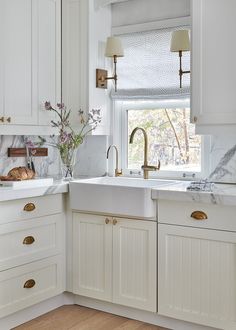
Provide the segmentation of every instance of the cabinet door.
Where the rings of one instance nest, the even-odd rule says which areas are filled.
[[[54,113],[44,110],[44,103],[48,100],[55,104],[61,101],[61,0],[0,0],[0,40],[2,46],[0,52],[0,117],[5,118],[0,123],[8,125],[15,125],[30,126],[29,134],[34,134],[33,124],[38,135],[37,126],[41,125],[51,126],[51,121],[54,117]],[[27,134],[27,128],[26,131],[19,131],[23,134]],[[5,126],[4,133],[9,134]],[[10,134],[15,131],[11,128]]]
[[[38,107],[39,125],[51,125],[51,119],[53,119],[54,113],[45,110],[44,105],[45,101],[50,101],[54,105],[61,102],[61,0],[35,0],[37,3],[38,36],[38,72],[37,70],[38,78]]]
[[[112,225],[106,221],[106,217],[100,216],[75,213],[73,215],[73,292],[80,295],[108,301],[111,301],[111,297],[112,291],[111,287],[112,275]]]
[[[192,0],[192,17],[193,19],[192,30],[192,120],[199,124],[236,124],[236,108],[235,97],[236,75],[236,66],[235,62],[236,54],[236,45],[233,41],[235,36],[236,24],[235,16],[236,8],[236,0],[200,0],[196,1]]]
[[[113,302],[119,304],[150,311],[156,312],[157,282],[156,259],[157,254],[156,237],[157,223],[149,221],[117,219],[117,224],[113,225]]]
[[[236,233],[212,230],[193,228],[169,225],[158,225],[158,312],[159,314],[183,320],[223,329],[236,329]]]
[[[22,124],[24,125],[37,124],[37,88],[34,84],[35,82],[35,78],[32,73],[32,69],[37,67],[32,49],[33,49],[33,29],[32,14],[35,9],[35,4],[33,0],[0,0],[0,11],[2,16],[3,22],[1,22],[3,30],[1,44],[2,52],[4,52],[3,59],[4,67],[3,78],[1,78],[0,87],[2,90],[0,93],[0,103],[2,98],[1,94],[3,94],[2,112],[6,119],[11,117],[11,124]]]

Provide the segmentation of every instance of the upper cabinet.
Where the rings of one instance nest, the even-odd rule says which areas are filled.
[[[0,39],[1,43],[0,58],[0,134],[46,134],[51,133],[50,123],[50,119],[51,114],[44,110],[43,104],[47,99],[54,103],[61,101],[61,57],[60,36],[61,26],[60,19],[61,15],[60,0],[0,0]]]
[[[72,111],[72,125],[75,130],[79,124],[78,112],[81,108],[85,113],[93,109],[101,109],[102,122],[96,130],[91,133],[105,135],[110,134],[109,116],[111,101],[109,97],[110,91],[96,88],[96,68],[102,68],[107,69],[107,65],[105,57],[105,46],[106,38],[111,35],[111,10],[110,6],[99,7],[95,6],[94,0],[62,0],[62,87],[62,97],[63,101]]]
[[[236,8],[236,4],[235,0],[192,0],[192,95],[192,122],[195,122],[197,126],[197,131],[201,132],[201,126],[208,125],[219,125],[236,124],[236,108],[235,97],[236,75],[236,66],[235,62],[236,54],[236,45],[234,41],[234,36],[236,28],[236,22],[235,18]]]

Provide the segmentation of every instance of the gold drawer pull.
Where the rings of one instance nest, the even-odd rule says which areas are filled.
[[[0,117],[0,122],[4,123],[5,119],[4,117]]]
[[[35,280],[31,279],[29,280],[27,280],[24,285],[24,288],[29,289],[34,287],[36,283]]]
[[[35,210],[36,208],[35,204],[33,203],[27,203],[24,207],[24,211],[30,212]]]
[[[200,221],[208,219],[208,217],[206,213],[202,211],[194,211],[193,213],[192,211],[191,217],[196,220]]]
[[[116,225],[118,221],[115,219],[113,219],[113,225]]]
[[[11,117],[9,117],[5,120],[9,123],[11,123]]]
[[[25,245],[32,245],[35,241],[34,237],[32,236],[28,236],[24,238],[23,243]]]
[[[105,224],[109,224],[110,222],[109,218],[106,218],[105,220]]]

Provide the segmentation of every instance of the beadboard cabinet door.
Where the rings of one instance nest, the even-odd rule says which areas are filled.
[[[73,216],[73,293],[106,301],[111,301],[112,293],[112,226],[107,222],[105,217],[101,216],[78,213],[74,213]]]
[[[233,41],[235,37],[236,23],[235,17],[236,9],[236,0],[192,0],[192,71],[191,75],[192,79],[192,121],[198,125],[211,125],[236,124],[236,108],[235,97],[236,75],[236,65],[235,61],[236,55],[236,43]]]
[[[113,302],[119,304],[153,312],[157,311],[156,301],[157,299],[157,248],[156,244],[157,230],[157,222],[127,219],[114,218],[115,224],[113,227]]]
[[[73,216],[73,293],[88,297],[149,311],[156,312],[157,310],[156,302],[157,298],[157,249],[156,245],[157,227],[157,222],[129,219],[124,219],[90,214],[74,213]]]
[[[159,224],[158,231],[158,313],[162,315],[191,322],[222,329],[236,329],[236,233],[230,232]]]

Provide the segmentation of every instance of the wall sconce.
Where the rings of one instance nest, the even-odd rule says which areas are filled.
[[[96,69],[96,87],[99,88],[107,89],[107,80],[114,80],[115,84],[115,93],[117,90],[117,58],[119,57],[123,57],[124,55],[123,47],[121,41],[118,37],[107,37],[105,56],[113,58],[114,68],[114,74],[112,77],[108,77],[108,71],[106,70],[100,69]]]
[[[186,51],[190,51],[190,44],[189,31],[187,30],[180,30],[176,31],[173,31],[172,34],[170,51],[173,52],[179,52],[180,66],[179,72],[180,80],[180,88],[182,88],[182,80],[183,74],[187,74],[192,72],[190,71],[183,71],[182,68],[182,53]]]

